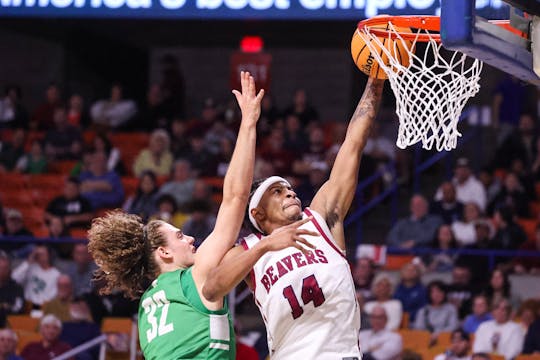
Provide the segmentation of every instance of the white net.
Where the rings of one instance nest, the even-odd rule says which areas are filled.
[[[396,98],[396,110],[399,120],[399,127],[396,145],[403,149],[420,141],[424,149],[431,149],[434,144],[437,151],[454,149],[457,144],[457,138],[461,135],[457,129],[457,125],[462,111],[468,99],[476,94],[480,89],[479,81],[482,68],[482,62],[476,59],[472,59],[461,53],[454,52],[448,56],[449,60],[445,59],[440,53],[441,45],[430,36],[423,56],[418,56],[414,53],[417,43],[417,37],[413,42],[403,39],[392,23],[387,26],[388,32],[388,38],[380,38],[373,34],[366,28],[358,32],[364,39],[372,54],[386,73]],[[399,60],[403,54],[399,54],[399,48],[407,49],[410,57],[410,62],[408,66],[403,66]],[[391,39],[391,32],[395,37],[390,46],[384,46],[382,41]],[[418,33],[423,32],[430,33],[425,30],[418,30]],[[388,59],[387,63],[383,60],[383,56]]]

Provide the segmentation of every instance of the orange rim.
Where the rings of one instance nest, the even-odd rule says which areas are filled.
[[[377,37],[386,38],[391,37],[393,40],[399,36],[405,40],[417,41],[422,42],[426,42],[433,40],[440,44],[440,16],[432,16],[428,15],[422,16],[396,16],[382,15],[360,21],[357,28],[361,31],[365,29]],[[426,30],[428,32],[409,32],[397,31],[397,34],[386,29],[382,28],[375,28],[372,26],[381,25],[385,25],[390,22],[397,27]],[[490,23],[500,26],[515,33],[520,32],[510,27],[508,20],[490,20]]]

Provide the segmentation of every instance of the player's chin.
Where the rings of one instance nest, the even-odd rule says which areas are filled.
[[[287,218],[293,221],[301,220],[302,218],[302,214],[301,207],[299,206],[293,205],[295,206],[289,206],[286,208],[284,210],[287,216]]]

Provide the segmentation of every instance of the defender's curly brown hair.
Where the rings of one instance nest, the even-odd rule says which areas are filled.
[[[133,299],[137,298],[143,293],[146,280],[153,280],[160,272],[159,265],[154,261],[153,253],[158,247],[166,245],[166,239],[158,228],[165,223],[159,220],[152,220],[145,226],[140,217],[128,214],[120,210],[114,210],[101,217],[93,219],[91,228],[88,233],[89,237],[89,250],[99,267],[94,276],[96,281],[105,280],[105,286],[100,290],[100,294],[110,294],[113,289],[119,289],[128,297]]]

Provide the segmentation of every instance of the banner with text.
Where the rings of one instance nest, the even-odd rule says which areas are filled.
[[[0,0],[0,17],[86,17],[163,18],[212,19],[307,19],[334,20],[345,19],[358,20],[380,14],[401,15],[438,15],[440,10],[440,0]],[[479,15],[491,19],[508,18],[508,6],[501,0],[476,0],[476,5]]]

